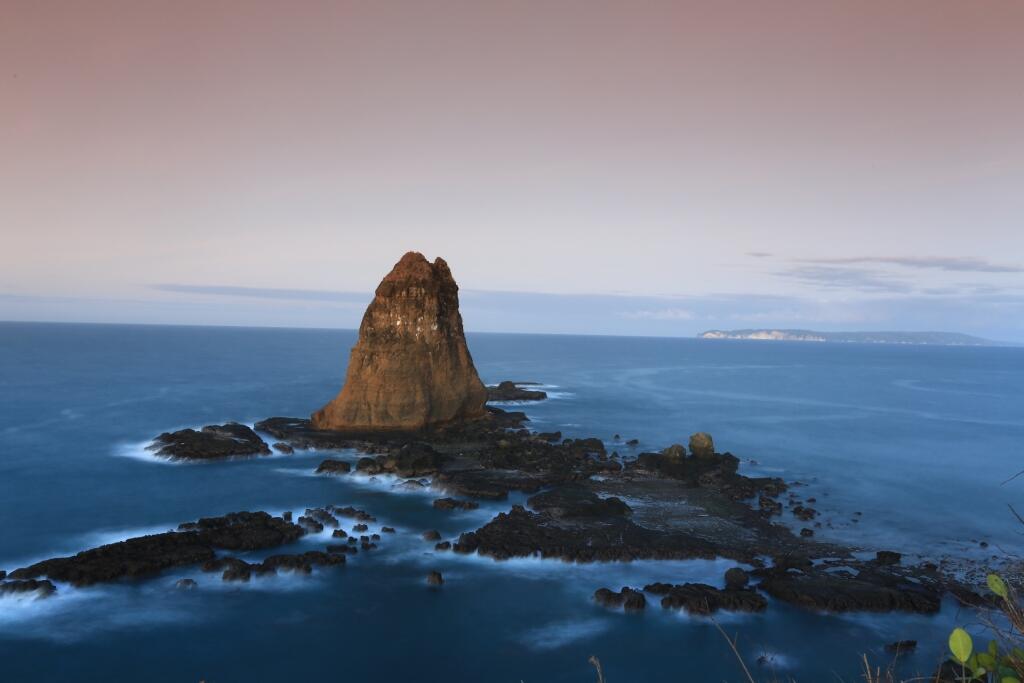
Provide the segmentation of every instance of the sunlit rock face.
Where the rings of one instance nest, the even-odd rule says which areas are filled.
[[[432,264],[419,252],[406,253],[380,284],[362,320],[357,343],[351,354],[344,386],[337,397],[312,416],[313,425],[319,429],[345,431],[412,431],[480,417],[485,413],[486,390],[477,373],[466,343],[458,298],[458,287],[445,261],[438,257]]]

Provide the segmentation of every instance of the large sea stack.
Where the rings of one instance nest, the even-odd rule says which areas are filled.
[[[466,343],[458,300],[458,287],[445,261],[439,257],[432,264],[419,252],[406,253],[380,284],[361,322],[357,344],[352,350],[344,386],[336,398],[311,416],[316,429],[343,431],[414,431],[480,417],[485,413],[486,390],[477,373]]]

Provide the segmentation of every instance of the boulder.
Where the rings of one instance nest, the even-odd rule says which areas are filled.
[[[724,577],[725,581],[726,589],[733,589],[733,590],[745,588],[749,582],[749,576],[746,571],[738,567],[734,567],[727,570]]]
[[[692,435],[689,440],[689,447],[690,451],[695,457],[702,458],[709,458],[714,457],[715,453],[713,440],[711,435],[705,432],[699,432]]]
[[[441,573],[437,571],[431,571],[426,577],[426,583],[431,586],[439,586],[445,582]]]
[[[318,474],[330,474],[334,475],[339,474],[346,474],[350,472],[352,468],[351,462],[333,459],[327,459],[320,463],[315,472]]]
[[[458,287],[445,261],[439,258],[431,263],[418,252],[408,252],[379,285],[361,323],[358,340],[351,353],[344,385],[337,397],[311,416],[315,429],[341,431],[411,431],[484,417],[487,392],[477,373],[466,343],[459,307]]]

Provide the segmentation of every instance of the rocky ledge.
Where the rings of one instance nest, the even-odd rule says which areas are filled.
[[[547,395],[545,391],[522,388],[525,386],[534,386],[538,383],[532,382],[523,382],[503,381],[496,385],[491,385],[487,386],[487,402],[529,401],[539,401],[547,399]]]
[[[199,430],[189,429],[163,433],[156,437],[147,450],[154,451],[156,455],[174,460],[215,460],[234,457],[245,457],[272,454],[269,446],[250,428],[241,424],[232,422],[221,425],[208,425]]]

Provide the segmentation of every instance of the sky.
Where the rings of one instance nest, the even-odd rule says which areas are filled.
[[[446,258],[462,288],[463,315],[468,330],[689,336],[707,329],[765,327],[834,330],[944,330],[1024,342],[1024,3],[1019,0],[535,1],[107,1],[0,0],[0,319],[355,328],[379,278],[409,249]]]

